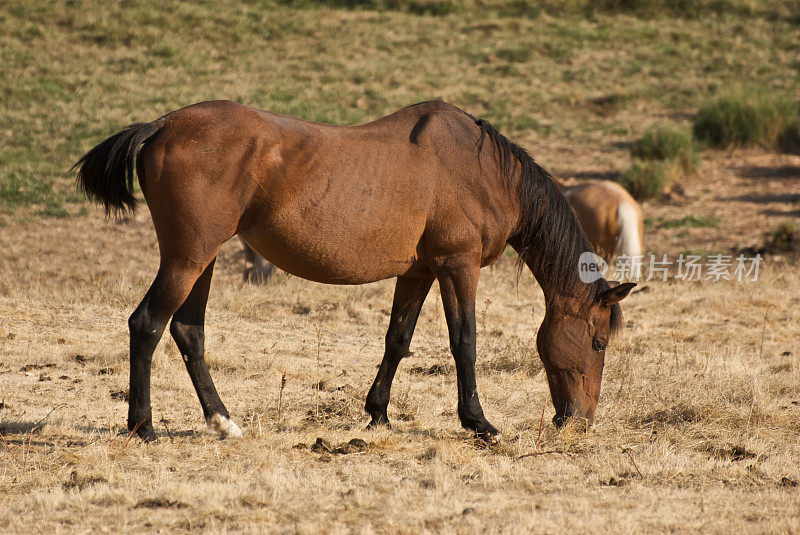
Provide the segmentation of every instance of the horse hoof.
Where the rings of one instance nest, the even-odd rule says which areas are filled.
[[[229,418],[220,414],[216,414],[206,420],[208,428],[213,432],[217,433],[221,439],[242,437],[244,432]]]
[[[476,438],[486,441],[497,441],[495,437],[499,437],[499,433],[497,429],[486,420],[482,420],[468,424],[465,424],[464,427],[474,432]]]
[[[496,427],[491,424],[484,418],[472,418],[466,417],[461,419],[461,425],[463,428],[473,432],[479,438],[497,436],[498,432]]]
[[[148,428],[139,428],[136,433],[144,443],[148,443],[157,442],[158,438],[154,431],[152,427]]]
[[[383,428],[387,429],[391,429],[391,426],[387,418],[383,417],[384,418],[373,418],[370,423],[366,426],[365,430],[373,430]]]
[[[502,435],[498,433],[493,434],[481,433],[476,433],[476,439],[487,446],[492,446],[500,444],[502,437]]]

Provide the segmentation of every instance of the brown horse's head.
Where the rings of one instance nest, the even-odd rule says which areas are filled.
[[[585,299],[563,298],[554,299],[549,302],[544,320],[537,337],[537,348],[544,365],[556,414],[552,422],[560,427],[571,417],[585,420],[587,426],[591,425],[599,398],[606,347],[614,331],[621,327],[622,315],[618,302],[627,296],[636,283],[612,283],[608,285],[603,281],[598,281],[599,289],[587,303]]]
[[[560,427],[571,417],[583,418],[588,424],[592,422],[599,398],[606,346],[611,336],[622,325],[622,314],[618,303],[630,292],[636,283],[610,283],[599,277],[603,272],[574,211],[560,191],[556,179],[536,162],[524,149],[512,143],[483,120],[476,120],[481,131],[479,145],[487,136],[497,150],[501,174],[515,187],[519,201],[519,219],[516,231],[507,241],[519,254],[520,266],[527,265],[541,286],[546,302],[545,318],[537,337],[537,347],[544,364],[556,413],[554,423]]]

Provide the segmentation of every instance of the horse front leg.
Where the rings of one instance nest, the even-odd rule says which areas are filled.
[[[387,414],[391,385],[400,361],[408,354],[411,341],[420,311],[434,279],[433,275],[420,278],[398,277],[395,290],[390,320],[385,339],[385,352],[378,372],[366,400],[365,410],[372,418],[368,428],[372,428],[383,425],[388,426],[389,422]]]
[[[436,273],[441,292],[443,305],[449,332],[450,347],[456,364],[458,392],[458,414],[463,427],[474,432],[478,438],[487,439],[498,434],[497,430],[485,417],[478,397],[475,368],[476,358],[476,331],[475,300],[480,269],[479,256],[476,262],[468,259],[448,260]]]

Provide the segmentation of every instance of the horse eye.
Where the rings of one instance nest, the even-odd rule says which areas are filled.
[[[596,339],[593,339],[592,346],[595,351],[600,352],[604,351],[606,347],[606,344]]]

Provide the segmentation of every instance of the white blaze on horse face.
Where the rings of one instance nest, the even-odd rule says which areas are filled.
[[[623,202],[618,206],[617,215],[617,220],[619,231],[616,255],[625,255],[631,258],[632,272],[632,279],[637,280],[641,276],[642,252],[642,245],[639,234],[639,217],[636,208],[627,202]]]
[[[230,419],[220,414],[216,414],[206,419],[207,425],[210,430],[218,434],[221,438],[238,437],[242,437],[243,433],[239,427]]]

